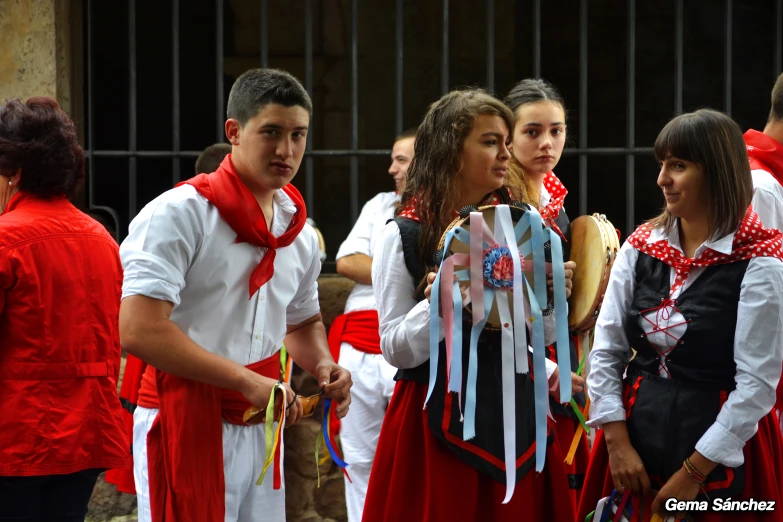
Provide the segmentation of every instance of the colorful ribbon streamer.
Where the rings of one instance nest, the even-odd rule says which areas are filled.
[[[430,378],[425,407],[434,389],[440,354],[439,318],[442,311],[445,334],[446,390],[462,395],[463,357],[461,316],[463,303],[459,282],[471,281],[470,291],[466,300],[472,303],[472,324],[469,347],[463,423],[463,439],[467,441],[476,436],[475,417],[476,407],[477,347],[478,339],[494,302],[497,306],[501,324],[501,378],[504,398],[511,398],[503,401],[504,451],[507,485],[504,504],[510,500],[514,492],[516,476],[516,434],[515,373],[523,374],[529,372],[527,326],[531,329],[535,375],[546,375],[542,304],[546,304],[546,264],[544,254],[544,243],[548,238],[551,246],[558,352],[561,369],[561,402],[567,402],[571,396],[570,360],[567,323],[567,307],[565,295],[565,279],[560,238],[550,230],[543,228],[541,216],[534,210],[526,211],[515,226],[512,221],[510,207],[498,204],[495,208],[494,234],[488,227],[481,212],[473,212],[470,216],[470,231],[459,226],[446,233],[443,252],[449,252],[455,239],[469,246],[470,255],[456,253],[442,261],[433,285],[430,303]],[[484,285],[484,248],[506,247],[513,267],[511,290]],[[545,463],[548,407],[548,388],[546,378],[535,381],[536,471],[542,471]],[[536,287],[532,288],[525,276],[520,256],[531,257]],[[518,246],[519,239],[530,231],[530,238]],[[455,266],[469,267],[469,270],[455,270]],[[513,314],[509,306],[509,297],[513,302]]]
[[[318,487],[320,487],[320,465],[324,463],[330,456],[333,461],[341,470],[349,481],[352,482],[347,470],[348,464],[341,458],[336,449],[336,442],[330,426],[332,399],[326,397],[323,402],[322,423],[322,429],[316,443],[316,457],[317,467]],[[320,447],[323,442],[327,450],[323,458],[319,459]]]
[[[280,466],[280,475],[282,478],[282,458],[279,457],[283,449],[283,439],[282,434],[285,423],[286,411],[285,405],[287,404],[286,391],[282,383],[276,383],[271,393],[266,413],[265,430],[266,452],[264,465],[261,473],[255,485],[262,485],[267,470],[274,460],[279,460],[276,464]],[[284,406],[281,410],[280,418],[275,429],[274,422],[275,398],[278,389],[282,395],[282,403]],[[279,484],[275,484],[275,489],[279,489]],[[278,453],[278,446],[281,448]]]

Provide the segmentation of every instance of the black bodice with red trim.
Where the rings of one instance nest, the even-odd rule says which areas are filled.
[[[692,384],[699,387],[716,386],[720,389],[733,389],[736,370],[734,359],[734,335],[737,319],[737,311],[741,287],[748,261],[740,261],[724,265],[717,265],[705,268],[703,273],[673,301],[668,300],[670,284],[670,267],[661,261],[640,252],[636,267],[636,289],[626,320],[625,328],[630,344],[637,352],[633,365],[651,374],[658,374],[660,352],[648,342],[639,320],[640,316],[656,310],[663,315],[672,311],[661,305],[674,305],[687,321],[687,329],[672,351],[666,353],[666,366],[672,379]],[[655,321],[655,313],[649,320]]]
[[[659,487],[682,466],[683,460],[692,454],[697,443],[715,421],[728,395],[735,387],[734,341],[740,292],[748,260],[707,267],[701,275],[674,300],[669,300],[670,280],[670,267],[661,261],[641,252],[636,264],[636,290],[626,318],[625,330],[630,345],[638,353],[628,365],[623,396],[629,437],[655,487]],[[672,313],[672,306],[680,312],[687,324],[685,332],[672,349],[662,352],[648,341],[642,325],[645,319],[655,325],[660,314]],[[726,498],[741,492],[744,485],[744,466],[734,469],[718,466],[709,476],[705,489],[712,498]],[[665,364],[661,365],[661,355],[665,355]],[[649,314],[649,318],[639,318]]]

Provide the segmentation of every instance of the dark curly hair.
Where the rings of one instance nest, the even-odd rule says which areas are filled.
[[[404,192],[396,209],[395,216],[413,200],[421,223],[421,230],[419,242],[419,258],[422,264],[429,269],[440,239],[447,227],[453,219],[453,213],[459,200],[457,176],[461,168],[461,153],[465,139],[471,132],[477,115],[492,115],[502,117],[510,134],[513,130],[514,116],[508,107],[482,89],[467,88],[450,92],[432,104],[419,127],[415,138],[414,155],[409,168]],[[515,200],[520,198],[523,183],[513,172],[509,172],[504,181],[504,187],[496,192],[501,201],[508,202],[510,190]]]
[[[21,169],[19,189],[43,197],[66,195],[71,196],[84,178],[84,169],[85,163],[83,149],[79,144],[73,122],[54,99],[47,97],[33,97],[24,102],[18,99],[13,99],[0,107],[0,175],[11,176]]]

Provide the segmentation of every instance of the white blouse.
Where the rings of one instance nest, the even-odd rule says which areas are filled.
[[[758,257],[749,261],[741,286],[734,342],[734,358],[737,366],[736,389],[730,393],[715,422],[705,433],[696,445],[696,450],[710,460],[729,467],[737,467],[743,463],[743,446],[756,433],[759,420],[771,411],[774,405],[783,362],[783,263],[776,258]],[[586,381],[592,405],[588,425],[594,427],[626,418],[621,396],[623,373],[632,353],[623,327],[635,290],[635,266],[640,252],[627,242],[622,247],[615,261],[596,326],[594,345],[590,354],[590,372]],[[652,333],[653,324],[640,317],[640,324],[655,347],[664,352],[677,341],[661,332]],[[697,256],[707,248],[726,254],[731,253],[734,233],[714,241],[706,241],[695,251]],[[667,237],[661,229],[654,229],[647,240],[650,244],[666,238],[671,246],[681,251],[677,226]],[[705,269],[693,267],[684,282],[672,296],[674,300],[697,279]],[[667,321],[664,314],[659,315],[658,322],[663,328],[683,322],[683,315],[671,310]],[[667,331],[679,339],[685,332],[688,324],[682,324]],[[659,374],[666,377],[665,362],[662,358]],[[670,270],[670,284],[674,283],[675,271]]]
[[[429,338],[430,316],[429,300],[424,299],[417,302],[413,294],[417,285],[405,264],[402,243],[398,225],[392,221],[384,227],[375,247],[372,269],[372,283],[378,308],[381,342],[381,349],[385,359],[393,366],[404,369],[417,367],[429,359],[430,355]],[[556,340],[556,332],[553,326],[554,314],[545,317],[545,341],[548,345]],[[547,378],[551,376],[557,365],[547,358]],[[445,336],[442,319],[439,319],[440,332],[439,339],[443,340]]]

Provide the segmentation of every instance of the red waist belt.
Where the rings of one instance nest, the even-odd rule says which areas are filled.
[[[360,351],[371,354],[381,354],[380,343],[378,313],[374,310],[350,312],[337,317],[331,325],[328,339],[330,350],[335,361],[339,361],[340,346],[343,341]]]
[[[229,423],[240,425],[246,425],[242,420],[244,412],[252,405],[240,392],[220,388],[222,417]],[[147,366],[143,375],[138,397],[138,405],[145,408],[154,409],[160,409],[160,404],[155,376],[155,368]],[[280,380],[280,362],[279,351],[271,357],[246,366],[250,370],[262,376]]]
[[[62,380],[95,377],[106,377],[113,374],[107,361],[101,362],[60,362],[38,363],[9,362],[0,365],[0,380],[31,380],[35,381],[48,380]]]

